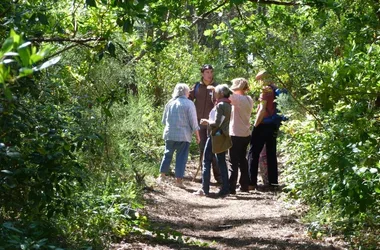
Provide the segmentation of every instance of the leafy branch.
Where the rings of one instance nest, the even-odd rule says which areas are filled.
[[[226,5],[226,4],[230,1],[226,0],[221,3],[210,10],[197,17],[188,27],[188,29],[192,28],[193,27],[201,21],[208,17],[211,14],[220,8]],[[167,35],[165,31],[164,35],[161,36],[156,39],[153,43],[153,44],[159,41],[168,41],[178,36],[180,34],[176,33],[171,35]],[[138,56],[136,56],[129,61],[128,64],[137,61],[138,61],[149,51],[144,49],[144,50],[141,51]]]
[[[321,120],[315,115],[313,111],[308,108],[297,98],[296,97],[290,89],[288,85],[283,82],[279,77],[272,72],[271,71],[271,75],[275,77],[280,84],[288,90],[288,92],[298,105],[308,113],[314,117],[314,118],[321,127],[324,128],[324,126]],[[268,69],[272,68],[270,62],[267,61],[264,56],[262,56],[260,52],[256,51],[257,55],[261,58]]]

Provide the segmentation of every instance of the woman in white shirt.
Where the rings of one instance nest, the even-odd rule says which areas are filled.
[[[232,171],[229,180],[230,194],[236,194],[236,186],[238,174],[238,169],[240,169],[240,191],[245,192],[249,192],[249,183],[248,164],[246,156],[248,146],[250,142],[250,136],[251,132],[250,125],[250,119],[253,108],[253,101],[251,97],[246,94],[249,89],[248,81],[244,78],[236,78],[232,80],[232,86],[229,88],[234,92],[229,98],[231,101],[232,107],[232,111],[229,130],[232,141],[232,147],[229,151],[231,165]]]

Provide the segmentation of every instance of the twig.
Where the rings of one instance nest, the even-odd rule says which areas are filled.
[[[28,41],[35,42],[66,42],[83,43],[95,41],[103,41],[107,40],[103,37],[84,38],[68,38],[54,37],[50,38],[42,37],[38,37],[34,38],[29,38]]]
[[[196,25],[196,24],[202,20],[203,20],[212,13],[218,9],[222,7],[230,1],[226,0],[220,4],[216,6],[212,9],[207,12],[204,13],[195,19],[189,26],[189,28],[191,28]],[[127,64],[140,60],[148,51],[149,50],[142,50],[139,55],[131,59]],[[170,40],[174,38],[179,35],[176,33],[169,36],[161,36],[155,40],[155,42],[159,40],[161,41],[166,40]]]

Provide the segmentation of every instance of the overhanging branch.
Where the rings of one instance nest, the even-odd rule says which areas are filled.
[[[273,5],[293,6],[299,6],[300,4],[293,2],[282,2],[278,1],[262,0],[247,0],[254,3],[262,4]]]
[[[208,16],[217,10],[225,5],[230,1],[226,0],[224,1],[210,10],[197,17],[188,27],[189,29],[193,27],[202,20],[203,20]],[[141,59],[148,51],[146,50],[142,50],[138,55],[131,59],[127,64],[132,63]],[[173,35],[165,36],[161,36],[154,41],[156,41],[160,40],[163,41],[163,40],[167,41],[172,39],[178,36],[178,34],[171,34]]]
[[[84,43],[96,41],[103,41],[107,40],[103,37],[82,38],[67,38],[55,37],[49,38],[41,37],[38,37],[34,38],[29,38],[28,41],[35,42],[67,42],[80,43]]]

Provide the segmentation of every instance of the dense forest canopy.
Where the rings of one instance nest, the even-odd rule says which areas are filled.
[[[252,83],[252,96],[258,95],[252,78],[259,69],[266,69],[274,76],[279,85],[288,89],[291,98],[279,101],[282,110],[290,119],[281,129],[281,151],[286,157],[286,182],[289,195],[311,207],[308,216],[313,225],[310,229],[316,237],[326,234],[344,233],[351,245],[374,249],[378,246],[380,231],[380,2],[376,0],[306,0],[294,1],[223,0],[216,1],[192,0],[5,0],[0,3],[0,177],[1,249],[12,249],[23,244],[30,248],[51,246],[73,248],[88,246],[101,249],[118,237],[128,235],[136,227],[147,226],[146,218],[133,212],[143,204],[140,196],[148,175],[156,175],[163,147],[161,117],[163,107],[176,83],[183,82],[191,85],[199,79],[199,66],[205,63],[214,64],[217,81],[229,83],[233,77],[247,77]]]

